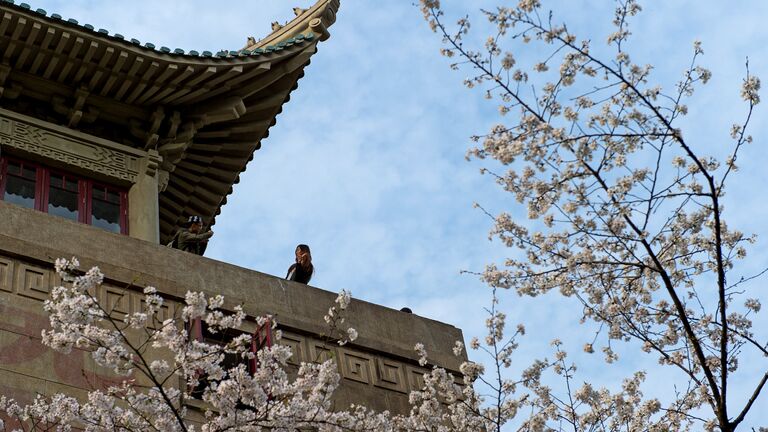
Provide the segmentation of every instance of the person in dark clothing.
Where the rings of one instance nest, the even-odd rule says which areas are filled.
[[[289,267],[286,277],[287,280],[295,281],[301,283],[307,284],[310,280],[313,274],[314,270],[312,263],[311,253],[308,245],[300,244],[296,248],[295,253],[296,257],[295,258],[296,262]]]
[[[202,233],[203,225],[202,220],[200,216],[190,216],[187,222],[182,225],[182,229],[176,234],[176,238],[172,242],[176,248],[199,255],[203,255],[209,239],[213,234],[210,229]]]

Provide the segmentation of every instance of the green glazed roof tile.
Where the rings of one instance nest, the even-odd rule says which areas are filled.
[[[270,45],[264,48],[256,48],[252,50],[221,50],[214,55],[209,51],[200,52],[191,49],[186,55],[184,49],[178,48],[173,50],[162,45],[158,50],[153,43],[147,42],[142,46],[138,39],[132,38],[128,41],[123,35],[116,33],[110,37],[117,40],[128,42],[139,47],[164,53],[172,53],[178,55],[184,55],[205,57],[226,58],[257,56],[282,50],[290,46],[301,43],[305,41],[311,41],[315,37],[313,33],[303,34],[299,34],[289,39],[280,42],[274,45]],[[80,24],[75,18],[70,18],[65,21],[70,24],[78,26],[88,31],[105,36],[110,36],[107,29],[99,28],[97,31],[94,26],[90,24]],[[60,14],[52,13],[49,18],[56,20],[65,20]],[[26,10],[32,10],[31,6],[26,3],[21,3],[16,6]],[[37,8],[34,12],[47,17],[47,12],[43,9]],[[15,0],[0,0],[0,3],[6,3],[15,5]]]

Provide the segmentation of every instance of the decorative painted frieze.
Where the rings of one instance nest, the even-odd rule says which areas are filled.
[[[109,143],[99,139],[88,140],[86,135],[69,133],[56,130],[55,126],[46,127],[22,116],[5,110],[0,110],[0,146],[12,148],[86,170],[124,181],[135,183],[140,173],[143,152],[114,143]]]

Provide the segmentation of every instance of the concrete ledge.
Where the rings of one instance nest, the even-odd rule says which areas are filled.
[[[182,298],[188,290],[224,295],[228,307],[241,303],[248,315],[274,314],[281,325],[297,332],[318,335],[326,331],[323,316],[336,298],[336,293],[284,280],[280,278],[128,237],[110,233],[95,228],[0,201],[0,254],[30,260],[50,268],[55,258],[77,256],[84,268],[99,266],[113,284],[120,286],[154,286],[163,294],[173,298]],[[464,358],[456,358],[452,352],[454,341],[463,340],[461,330],[447,324],[362,301],[353,300],[349,309],[349,324],[358,330],[360,337],[354,345],[355,349],[380,353],[412,362],[417,361],[412,347],[420,341],[430,354],[430,360],[455,372]]]

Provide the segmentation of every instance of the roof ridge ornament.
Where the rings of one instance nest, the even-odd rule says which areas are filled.
[[[314,33],[319,35],[319,41],[324,41],[326,40],[331,36],[327,29],[326,25],[324,24],[322,19],[318,18],[313,18],[309,23],[309,27],[312,31]]]
[[[264,48],[270,46],[277,46],[280,42],[295,38],[296,35],[301,34],[314,33],[320,41],[326,41],[330,36],[328,29],[336,20],[336,15],[340,6],[340,0],[318,0],[313,6],[307,9],[298,8],[292,8],[296,17],[284,25],[279,25],[279,23],[273,23],[272,28],[272,33],[251,45],[244,47],[244,49],[252,50],[255,48]]]

